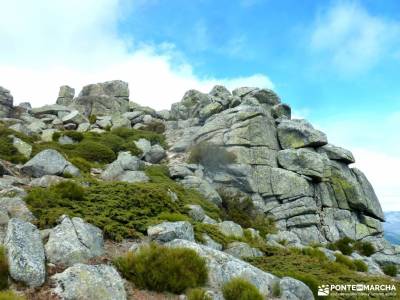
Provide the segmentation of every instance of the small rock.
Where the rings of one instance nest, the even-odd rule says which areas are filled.
[[[55,275],[51,277],[51,281],[55,283],[55,287],[53,290],[55,294],[66,300],[84,299],[103,300],[123,300],[127,299],[126,292],[124,288],[124,282],[118,273],[113,267],[105,265],[95,265],[75,264],[75,265],[67,269],[63,272]]]
[[[70,266],[76,263],[80,263],[85,262],[89,259],[102,255],[104,252],[104,245],[102,231],[98,228],[90,224],[85,222],[80,218],[73,218],[71,219],[67,216],[62,216],[60,224],[53,228],[49,236],[49,240],[45,246],[47,258],[49,262],[57,264],[64,264]]]
[[[152,226],[147,229],[147,233],[151,240],[153,240],[164,243],[171,241],[175,239],[181,239],[190,241],[194,241],[194,233],[192,225],[186,221],[180,221],[178,222],[164,222],[158,225]]]
[[[233,237],[240,238],[244,236],[244,233],[242,227],[238,224],[235,223],[231,221],[224,221],[218,224],[219,229],[224,235]]]
[[[14,218],[8,222],[7,234],[5,240],[9,265],[9,272],[12,278],[17,281],[20,281],[31,287],[36,287],[40,286],[44,283],[46,274],[45,265],[45,257],[43,245],[39,231],[33,224]]]

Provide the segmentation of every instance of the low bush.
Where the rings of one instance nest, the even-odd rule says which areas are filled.
[[[95,165],[97,164],[88,162],[86,159],[79,157],[74,157],[69,160],[69,162],[70,162],[75,166],[85,173],[90,173],[91,168],[97,166]]]
[[[4,160],[9,161],[13,163],[23,163],[27,161],[26,157],[19,153],[17,149],[13,146],[13,140],[11,137],[5,136],[0,136],[0,158]]]
[[[0,291],[3,290],[7,289],[9,285],[8,284],[8,263],[4,247],[0,246]]]
[[[54,132],[53,137],[52,135],[52,140],[56,142],[58,141],[60,137],[65,136],[66,136],[72,139],[73,141],[78,142],[82,141],[84,138],[84,134],[80,132],[72,130],[68,131],[60,131]]]
[[[77,147],[74,150],[76,156],[83,158],[86,160],[91,161],[102,163],[110,163],[116,159],[116,153],[109,147],[101,143],[92,141],[87,141],[85,140],[75,146]]]
[[[360,254],[364,256],[370,256],[376,252],[376,250],[372,243],[364,241],[356,241],[353,246],[354,246],[354,249]]]
[[[246,280],[239,278],[235,278],[224,284],[222,290],[225,300],[263,300],[264,298],[255,286],[251,283]]]
[[[350,269],[351,270],[356,270],[356,268],[354,264],[353,260],[346,256],[341,254],[335,254],[336,260],[336,262],[344,265]]]
[[[191,148],[189,158],[189,162],[203,165],[207,169],[217,169],[225,166],[229,164],[235,163],[236,159],[236,155],[232,153],[227,151],[224,147],[220,146],[207,142],[203,142],[196,145]]]
[[[356,260],[353,261],[353,263],[355,267],[356,270],[360,272],[366,272],[368,271],[368,267],[366,263],[364,261],[356,259]]]
[[[92,113],[89,117],[89,123],[91,124],[95,124],[97,120],[97,116],[93,114]]]
[[[352,243],[355,241],[347,237],[344,238],[340,239],[333,243],[328,244],[328,248],[332,250],[338,250],[342,252],[342,254],[347,255],[351,255],[353,251],[353,247]]]
[[[212,298],[211,297],[207,295],[205,290],[200,288],[194,288],[196,289],[191,289],[186,293],[187,299],[188,300],[212,300]]]
[[[244,228],[253,228],[259,231],[262,237],[265,237],[267,234],[276,232],[275,222],[270,218],[266,217],[263,213],[258,212],[254,206],[252,199],[248,197],[242,197],[238,195],[231,195],[221,190],[220,189],[219,193],[222,199],[222,213],[223,219],[233,221],[239,224]]]
[[[382,271],[387,275],[392,277],[396,277],[398,272],[398,269],[396,265],[392,264],[391,265],[387,265],[382,267]]]
[[[57,184],[45,189],[37,187],[30,190],[25,200],[30,209],[37,219],[37,223],[40,228],[47,228],[55,226],[59,217],[63,214],[80,217],[103,230],[106,237],[119,241],[125,238],[134,238],[141,237],[146,231],[148,226],[167,220],[182,220],[186,214],[185,204],[199,204],[209,216],[218,214],[218,208],[203,198],[198,192],[187,189],[170,179],[164,177],[160,168],[153,167],[147,174],[154,182],[132,184],[120,182],[103,182],[85,178],[85,187],[79,187],[74,181],[70,181]],[[171,199],[170,192],[174,192],[177,196],[177,200]]]
[[[216,225],[210,224],[200,223],[195,223],[194,225],[195,240],[203,244],[205,241],[202,235],[206,234],[212,239],[216,242],[220,244],[225,248],[229,243],[234,241],[235,239],[225,236],[219,229]]]
[[[207,267],[204,259],[198,256],[194,250],[182,248],[169,248],[153,244],[149,246],[141,248],[137,253],[130,252],[124,256],[115,260],[115,264],[118,269],[125,278],[133,282],[137,287],[162,292],[166,291],[174,293],[181,293],[189,288],[193,288],[205,285],[207,278]]]

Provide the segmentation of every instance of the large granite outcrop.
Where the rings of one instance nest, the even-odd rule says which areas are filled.
[[[119,80],[115,80],[102,83],[92,84],[85,86],[80,93],[79,96],[74,99],[70,105],[74,107],[81,113],[86,116],[95,115],[110,115],[116,113],[124,113],[129,111],[129,92],[128,83]]]
[[[297,235],[302,243],[335,241],[343,237],[349,237],[356,240],[382,237],[382,229],[381,222],[384,218],[379,201],[370,183],[363,173],[350,165],[355,161],[351,151],[329,144],[327,136],[305,120],[290,119],[290,106],[281,103],[280,99],[273,91],[254,88],[240,88],[231,92],[218,85],[208,94],[192,90],[186,93],[181,102],[172,105],[170,119],[167,123],[166,137],[170,145],[169,156],[173,158],[170,162],[170,170],[189,170],[172,176],[182,182],[207,182],[208,186],[218,191],[223,190],[235,191],[250,196],[256,207],[267,215],[275,219],[280,230]],[[186,169],[188,153],[200,143],[213,144],[234,155],[235,161],[210,168],[206,166],[200,171]]]
[[[13,106],[13,97],[10,93],[10,91],[0,86],[0,118],[9,117],[11,113]]]

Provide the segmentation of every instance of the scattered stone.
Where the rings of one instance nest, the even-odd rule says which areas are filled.
[[[226,250],[225,248],[224,252],[238,258],[246,258],[259,257],[264,256],[263,252],[256,248],[254,248],[243,242],[233,242],[229,244],[228,244]]]
[[[42,151],[36,155],[23,166],[21,170],[26,174],[36,178],[41,177],[45,175],[64,175],[68,173],[74,176],[79,176],[80,174],[79,170],[65,159],[62,155],[55,150],[51,149],[47,149]]]
[[[186,221],[180,221],[178,222],[164,222],[160,224],[152,226],[147,229],[147,233],[151,240],[153,240],[164,243],[171,241],[175,239],[181,239],[190,241],[194,241],[194,233],[192,225]]]
[[[31,287],[39,287],[44,283],[46,274],[45,265],[45,257],[43,245],[39,231],[35,226],[30,223],[25,222],[16,218],[12,218],[8,223],[7,233],[4,244],[7,250],[7,254],[9,266],[9,271],[10,275],[14,280],[22,282]]]
[[[126,293],[123,280],[118,273],[113,267],[105,265],[87,265],[78,263],[62,272],[51,277],[51,280],[55,285],[53,292],[64,300],[82,299],[113,300],[123,300],[127,299]]]
[[[244,236],[244,233],[242,227],[238,224],[235,223],[231,221],[224,221],[220,223],[218,223],[218,227],[221,232],[222,233],[227,236],[231,236],[233,237],[240,238]]]
[[[151,149],[145,155],[145,160],[148,162],[155,164],[159,162],[166,156],[166,151],[159,145],[158,144],[151,146]]]
[[[60,219],[60,224],[53,228],[49,236],[48,242],[45,246],[46,252],[46,256],[49,262],[56,264],[63,264],[68,266],[72,266],[76,263],[83,263],[92,258],[100,256],[104,253],[104,245],[102,231],[98,228],[90,224],[85,222],[80,218],[70,218],[64,215]]]

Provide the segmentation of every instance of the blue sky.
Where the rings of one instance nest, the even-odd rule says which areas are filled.
[[[248,85],[273,88],[285,102],[291,105],[295,116],[309,119],[317,127],[327,132],[330,141],[353,150],[358,161],[356,165],[366,173],[375,187],[385,210],[400,210],[400,180],[396,170],[400,169],[400,141],[398,132],[400,127],[400,3],[394,0],[370,1],[249,0],[221,1],[201,0],[194,1],[174,0],[58,0],[16,0],[12,1],[0,0],[3,13],[0,19],[0,85],[10,89],[17,102],[30,100],[35,106],[55,102],[59,85],[68,84],[79,90],[85,84],[120,78],[129,82],[133,101],[159,108],[168,108],[172,102],[179,101],[185,91],[192,88],[208,91],[215,83],[222,83],[231,88]]]

